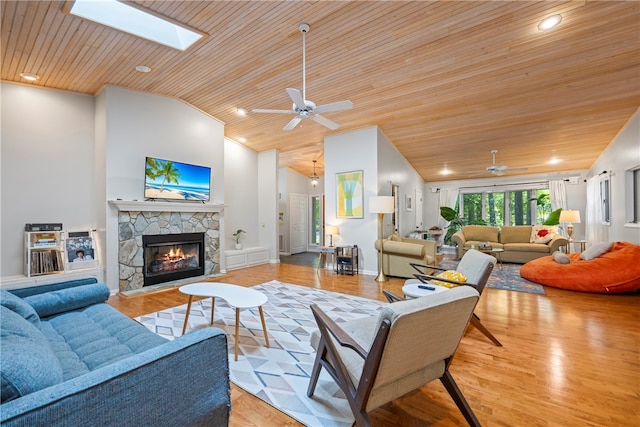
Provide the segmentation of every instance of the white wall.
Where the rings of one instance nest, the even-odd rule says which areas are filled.
[[[259,246],[259,231],[258,218],[256,214],[258,210],[258,190],[257,186],[258,176],[258,157],[256,152],[225,138],[224,158],[225,168],[225,184],[227,188],[225,192],[225,244],[226,249],[234,249],[234,240],[233,235],[239,228],[247,232],[240,239],[244,247],[254,247]]]
[[[340,243],[344,245],[358,245],[360,254],[360,263],[363,274],[377,274],[377,257],[374,245],[378,233],[377,214],[368,213],[368,201],[370,197],[382,194],[378,184],[377,126],[364,129],[325,137],[324,145],[325,165],[324,185],[325,189],[325,224],[338,225],[340,230]],[[336,173],[354,171],[363,169],[364,205],[364,219],[354,219],[336,218]]]
[[[610,207],[611,211],[610,224],[608,228],[608,241],[625,241],[640,245],[640,229],[637,224],[626,224],[626,194],[625,171],[640,166],[640,110],[637,110],[625,126],[598,159],[588,173],[588,177],[593,177],[604,171],[611,171],[610,190],[611,194]]]
[[[378,184],[380,191],[379,195],[391,195],[391,189],[392,183],[399,186],[399,223],[400,227],[398,231],[400,235],[405,236],[414,231],[416,222],[415,195],[416,190],[423,190],[424,186],[423,180],[386,136],[378,128],[378,143],[377,147],[378,151]],[[385,215],[384,226],[384,234],[389,235],[393,230],[391,215]],[[413,204],[411,211],[407,211],[405,202],[407,194],[412,198]]]
[[[94,97],[67,92],[6,83],[1,83],[0,88],[1,92],[1,132],[0,136],[1,180],[0,212],[1,216],[1,250],[0,277],[6,277],[24,274],[24,232],[26,223],[62,223],[65,229],[73,231],[96,229],[96,186],[94,176]]]
[[[106,200],[143,200],[145,160],[147,156],[211,167],[211,204],[223,204],[225,195],[224,162],[224,124],[179,100],[113,87],[106,87],[98,96],[105,105],[106,155],[103,160],[105,167],[106,197],[104,204],[106,212],[106,249],[107,257],[106,281],[111,289],[118,289],[118,249],[117,210],[107,204]]]

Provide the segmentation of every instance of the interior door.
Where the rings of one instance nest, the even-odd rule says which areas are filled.
[[[305,252],[307,251],[307,236],[308,230],[307,226],[308,212],[308,195],[296,194],[291,193],[289,197],[290,223],[289,237],[290,241],[290,253],[293,254]]]

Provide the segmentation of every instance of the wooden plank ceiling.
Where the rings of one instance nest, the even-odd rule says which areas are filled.
[[[377,125],[426,181],[491,177],[484,169],[491,164],[490,150],[498,149],[497,164],[528,168],[526,174],[588,169],[640,106],[640,3],[635,1],[587,2],[516,1],[511,2],[339,1],[135,1],[139,5],[209,34],[184,53],[62,12],[63,1],[1,1],[1,78],[5,81],[25,83],[20,72],[37,73],[41,79],[31,84],[95,95],[107,84],[181,99],[224,122],[226,136],[237,141],[246,138],[245,145],[256,151],[281,150],[281,164],[308,176],[312,171],[312,159],[318,159],[317,173],[323,174],[323,138],[328,135]],[[250,113],[253,108],[291,109],[285,87],[302,88],[302,36],[297,27],[304,21],[312,26],[306,37],[306,97],[319,105],[349,99],[355,104],[353,110],[325,113],[326,117],[341,124],[334,132],[307,118],[292,132],[281,129],[294,116]],[[536,29],[540,19],[557,12],[563,15],[561,25],[545,33]],[[133,71],[136,65],[147,65],[153,69],[147,74]],[[244,118],[235,113],[238,107],[250,112]],[[548,163],[553,156],[561,161],[554,165]],[[445,167],[453,173],[447,176],[440,173]]]

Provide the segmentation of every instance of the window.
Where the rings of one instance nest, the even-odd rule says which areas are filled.
[[[508,225],[529,225],[543,222],[551,211],[551,204],[549,198],[549,189],[522,189],[507,191],[499,191],[461,192],[461,215],[464,219],[465,224],[486,224],[495,226]]]
[[[322,211],[321,196],[312,196],[310,200],[311,206],[311,216],[310,245],[315,245],[319,246],[322,245]]]
[[[625,175],[626,209],[626,223],[640,225],[640,165],[636,167],[626,171]]]
[[[609,174],[605,174],[607,175],[600,180],[600,196],[602,211],[602,217],[601,219],[603,223],[608,224],[610,223],[610,181]]]

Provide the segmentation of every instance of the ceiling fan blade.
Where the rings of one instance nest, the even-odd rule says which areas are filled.
[[[257,113],[271,113],[290,114],[295,113],[294,111],[290,110],[284,110],[264,109],[253,109],[252,112]]]
[[[353,108],[353,102],[346,100],[344,101],[337,102],[321,105],[316,107],[315,112],[319,113],[323,113],[335,111],[345,110]]]
[[[332,130],[338,129],[339,128],[339,124],[322,116],[318,114],[314,114],[311,118],[315,121]]]
[[[303,97],[300,91],[294,88],[286,88],[286,90],[296,107],[301,110],[305,110],[306,108],[305,102]]]
[[[286,131],[294,129],[302,119],[301,117],[297,116],[292,119],[289,122],[289,123],[282,129]]]

